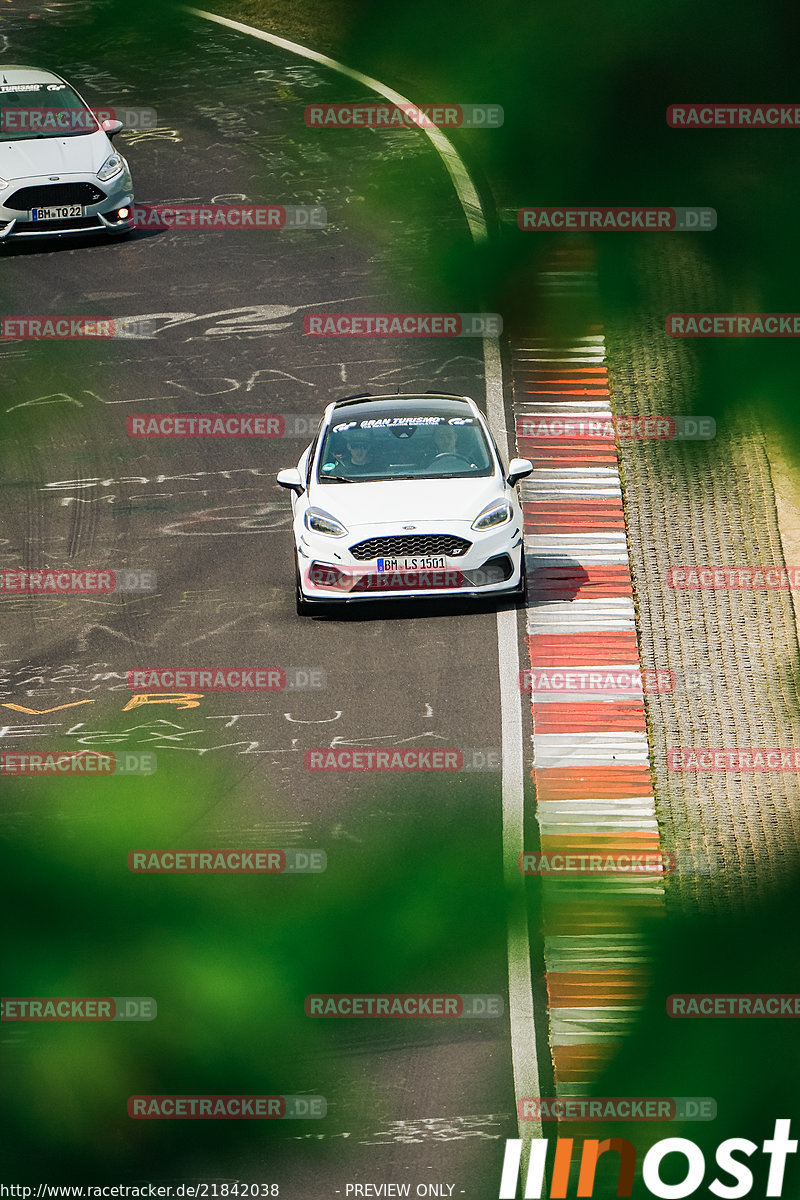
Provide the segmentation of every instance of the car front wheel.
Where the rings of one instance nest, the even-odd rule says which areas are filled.
[[[524,547],[521,556],[521,561],[520,582],[515,594],[515,597],[520,607],[525,607],[527,598],[527,571]]]
[[[295,558],[295,579],[296,611],[298,616],[308,616],[312,612],[312,608],[309,602],[304,597],[301,586],[301,575],[297,561]]]

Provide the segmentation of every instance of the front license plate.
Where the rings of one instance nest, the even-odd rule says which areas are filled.
[[[435,557],[431,556],[421,556],[417,557],[395,558],[377,558],[377,569],[378,573],[389,572],[424,571],[446,569],[448,559],[444,556]]]
[[[32,219],[34,222],[38,221],[66,219],[70,218],[81,217],[85,215],[84,207],[80,205],[68,205],[62,206],[41,208],[34,208],[32,211]]]

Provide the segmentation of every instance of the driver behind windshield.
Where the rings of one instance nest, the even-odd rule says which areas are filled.
[[[356,429],[347,433],[345,437],[345,446],[336,463],[336,475],[354,476],[371,474],[375,473],[377,464],[376,457],[370,437],[364,432]]]
[[[456,428],[448,424],[443,424],[436,427],[433,434],[433,439],[436,455],[445,454],[451,455],[457,452],[458,436]]]

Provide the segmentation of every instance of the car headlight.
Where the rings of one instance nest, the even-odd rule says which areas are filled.
[[[124,162],[121,156],[115,152],[112,152],[97,172],[97,178],[103,182],[107,182],[123,172]]]
[[[339,521],[330,514],[321,509],[315,508],[309,508],[305,514],[304,521],[306,528],[313,532],[336,538],[347,536],[348,531]]]
[[[512,512],[510,503],[505,498],[492,502],[483,509],[473,522],[471,527],[476,530],[487,530],[503,524],[511,520]]]

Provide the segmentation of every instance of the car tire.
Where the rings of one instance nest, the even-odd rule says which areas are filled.
[[[523,546],[521,557],[521,567],[520,582],[515,594],[515,598],[519,607],[525,607],[527,599],[527,571],[525,555]]]
[[[314,611],[309,602],[305,598],[302,592],[300,571],[296,558],[295,561],[295,588],[296,612],[298,616],[309,616]]]

